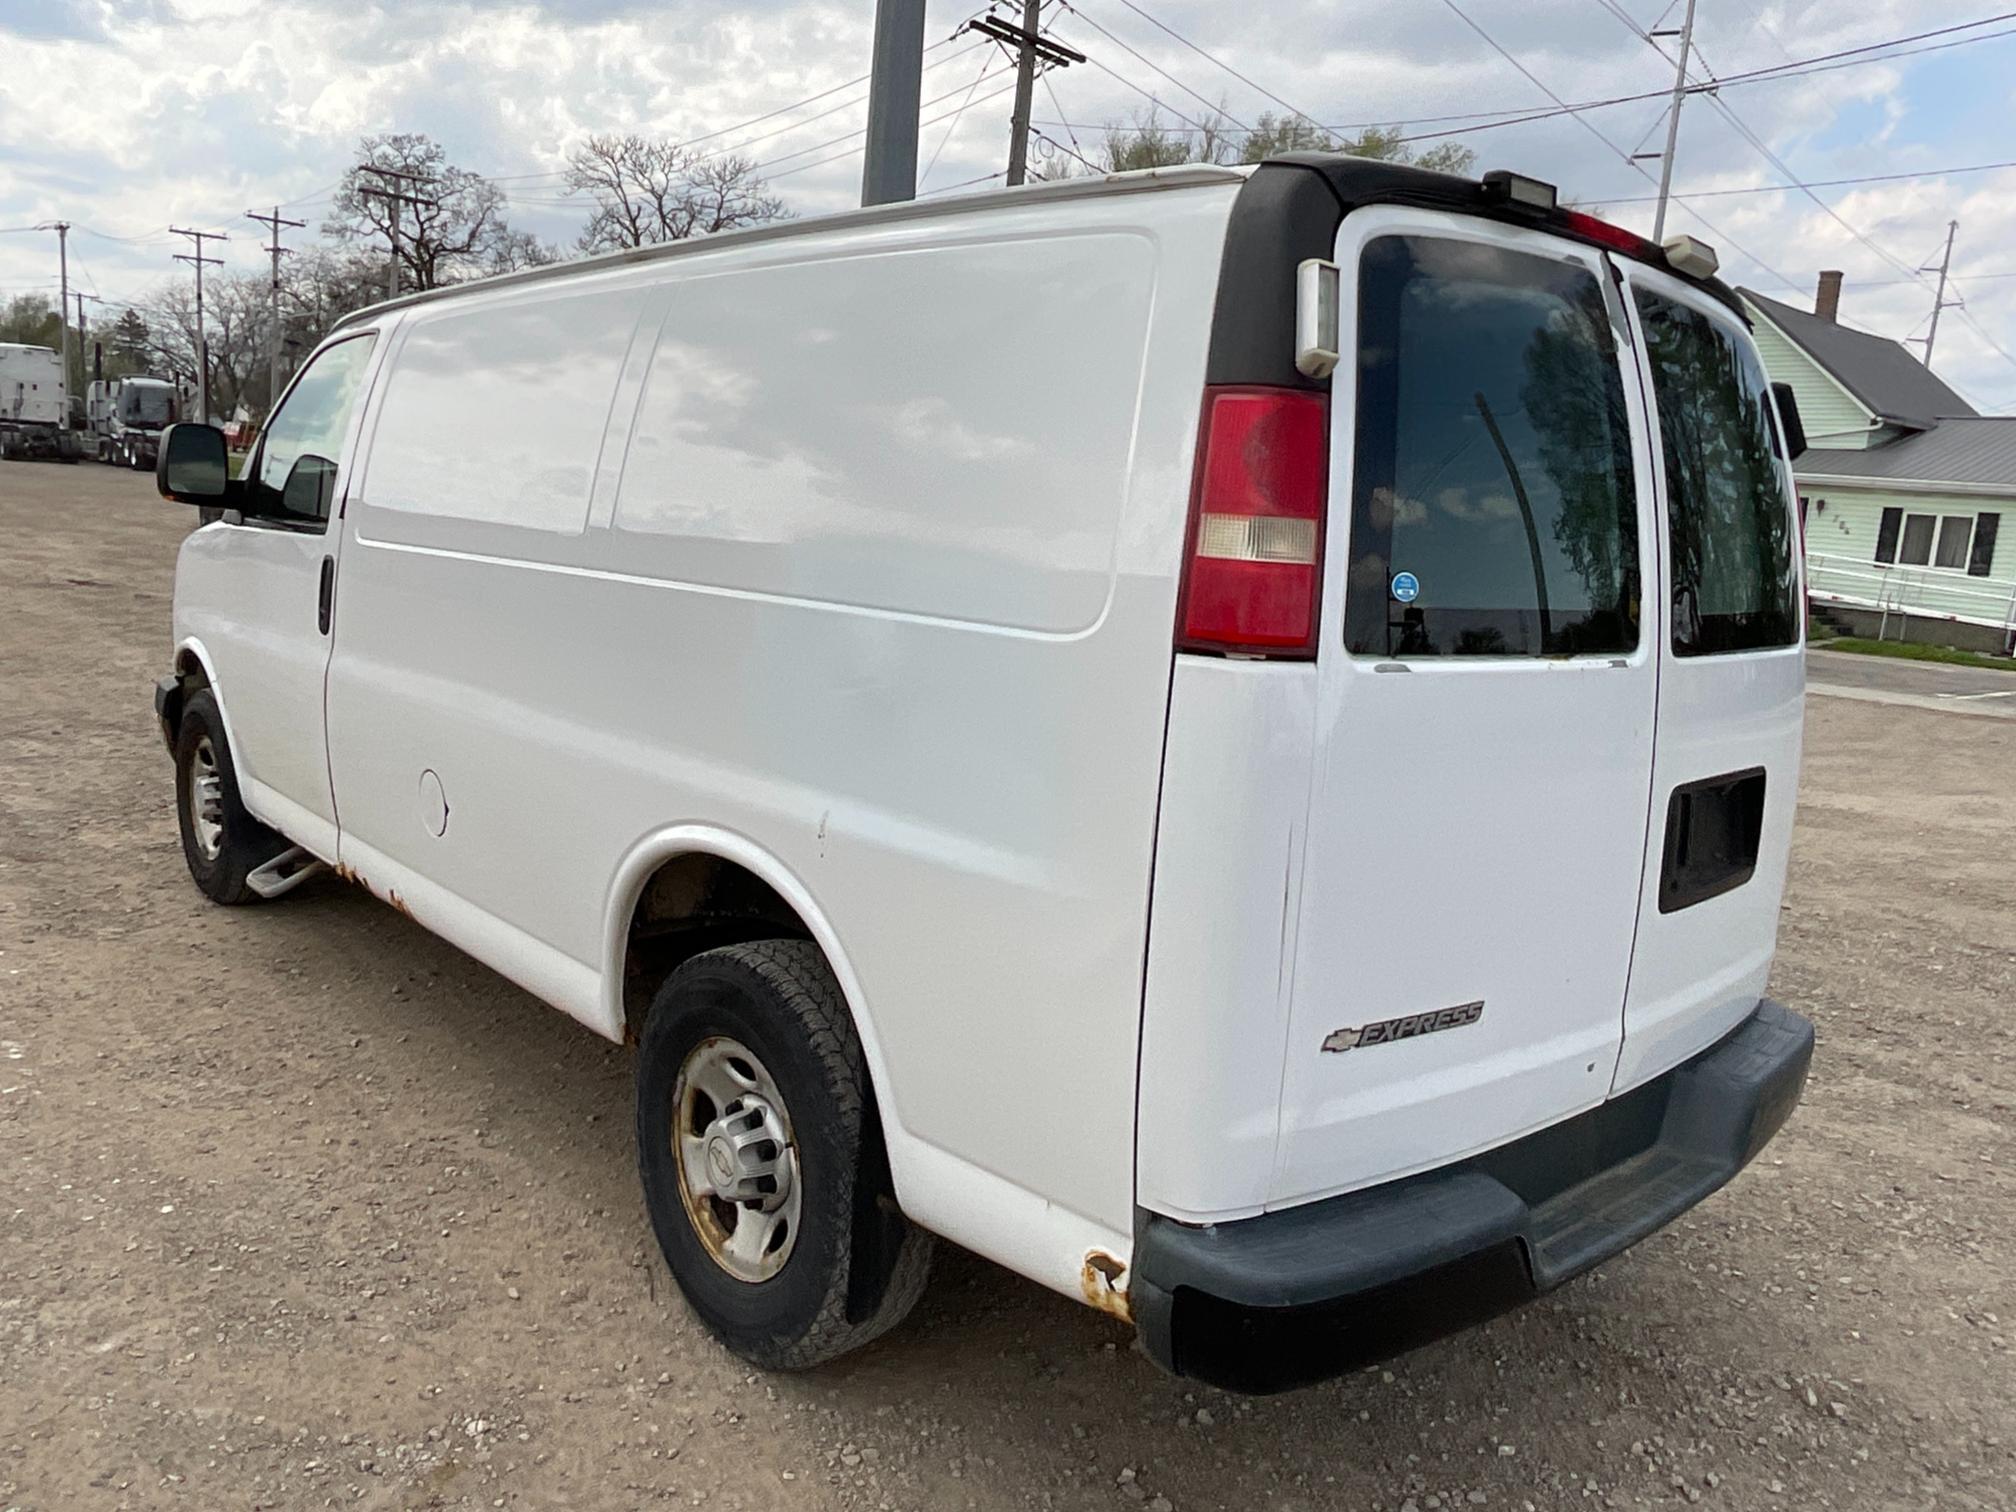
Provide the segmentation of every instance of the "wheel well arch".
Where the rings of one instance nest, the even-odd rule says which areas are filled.
[[[895,1113],[882,1046],[859,979],[831,919],[803,881],[777,857],[738,832],[689,823],[660,830],[637,843],[619,867],[610,893],[603,975],[603,1022],[617,1027],[625,1039],[634,1039],[657,986],[682,960],[699,951],[743,939],[789,937],[809,939],[819,947],[835,977],[859,1038],[875,1102],[879,1129],[900,1201],[910,1138]],[[681,939],[651,912],[680,908],[697,900],[731,905],[728,919],[706,920],[707,908],[687,913],[703,923]],[[633,927],[643,921],[644,948],[633,958]],[[653,945],[649,941],[669,935],[673,943]],[[707,929],[719,926],[721,932],[708,939]]]
[[[653,996],[662,981],[686,959],[715,947],[763,938],[814,938],[810,929],[780,893],[752,869],[715,852],[688,848],[665,857],[637,881],[625,920],[621,958],[617,963],[621,1016],[625,1039],[634,1042],[639,1036]]]

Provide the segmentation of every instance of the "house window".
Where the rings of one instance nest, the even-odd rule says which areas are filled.
[[[1985,577],[1990,573],[1999,515],[1932,514],[1887,507],[1881,515],[1874,560],[1881,565],[1926,566]]]

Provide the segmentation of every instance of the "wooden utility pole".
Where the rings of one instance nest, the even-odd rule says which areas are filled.
[[[1061,67],[1086,61],[1086,56],[1040,35],[1042,0],[1023,0],[1023,24],[1018,27],[990,15],[970,21],[967,28],[1013,48],[1017,57],[1017,78],[1008,163],[1004,181],[1011,187],[1026,182],[1028,146],[1033,108],[1033,86],[1041,65]]]
[[[270,310],[272,345],[269,360],[269,385],[268,414],[277,405],[280,393],[280,377],[282,346],[282,335],[280,313],[280,257],[292,251],[280,244],[281,227],[303,228],[305,221],[287,219],[280,216],[280,207],[275,205],[270,215],[247,211],[246,217],[269,227],[272,240],[266,249],[271,257]]]
[[[69,297],[67,278],[67,233],[72,223],[62,221],[47,223],[42,229],[55,229],[59,238],[59,337],[61,357],[60,410],[59,429],[68,430],[70,423],[69,389],[70,349],[68,317]]]
[[[203,255],[203,245],[206,240],[229,240],[225,234],[171,227],[170,233],[191,238],[195,248],[194,254],[173,254],[173,260],[191,263],[195,269],[196,336],[199,416],[201,423],[208,424],[210,417],[207,342],[204,329],[203,270],[206,265],[222,265],[222,259]]]
[[[1011,122],[1011,140],[1005,181],[1008,186],[1022,185],[1026,180],[1028,142],[1033,106],[1033,85],[1035,80],[1037,55],[1036,42],[1040,32],[1041,0],[1024,0],[1022,36],[1018,44],[1017,78]]]
[[[408,204],[423,207],[439,208],[439,200],[427,196],[408,193],[379,186],[359,186],[357,193],[362,197],[381,199],[391,205],[388,232],[391,256],[387,299],[399,296],[400,276],[398,245],[400,206]],[[386,168],[367,163],[359,165],[358,171],[367,172],[400,182],[428,186],[435,182],[433,176]]]

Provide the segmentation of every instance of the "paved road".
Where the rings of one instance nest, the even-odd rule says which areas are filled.
[[[1865,697],[1868,701],[1889,702],[2016,719],[2016,672],[1813,649],[1808,652],[1808,683],[1810,692]]]
[[[191,511],[160,502],[137,473],[0,462],[0,1510],[378,1509],[771,1512],[1687,1512],[2009,1512],[2016,1469],[2016,928],[2011,911],[2016,725],[1829,698],[1811,700],[1799,823],[1773,991],[1817,1020],[1821,1044],[1803,1106],[1753,1168],[1670,1228],[1539,1304],[1371,1371],[1278,1399],[1235,1399],[1162,1376],[1111,1320],[947,1247],[911,1322],[858,1356],[809,1375],[761,1376],[714,1346],[679,1302],[641,1216],[632,1148],[628,1051],[603,1043],[358,890],[322,877],[272,906],[225,911],[203,903],[185,876],[148,689],[168,657],[169,573]]]

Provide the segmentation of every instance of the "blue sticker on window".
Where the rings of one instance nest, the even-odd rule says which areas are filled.
[[[1391,582],[1391,594],[1394,599],[1402,603],[1411,603],[1419,596],[1420,586],[1417,578],[1413,573],[1404,571],[1395,575]]]

